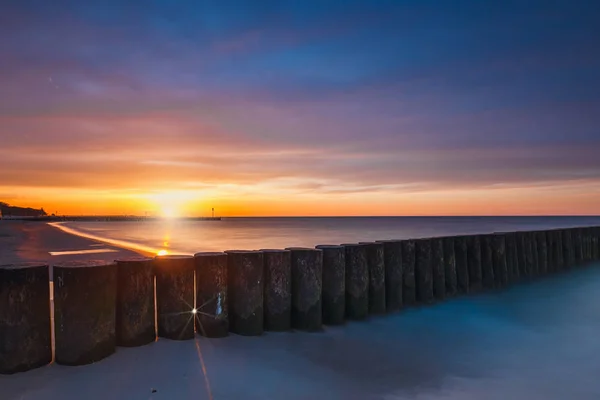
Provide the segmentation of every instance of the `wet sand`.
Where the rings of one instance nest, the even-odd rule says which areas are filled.
[[[117,258],[138,255],[135,252],[100,242],[68,234],[43,222],[0,220],[0,265],[34,261],[40,261],[50,264],[61,261],[85,259],[90,259],[111,261]],[[67,254],[51,255],[51,253],[76,252],[83,252],[76,254]]]

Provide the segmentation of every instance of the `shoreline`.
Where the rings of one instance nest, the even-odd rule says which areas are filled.
[[[113,261],[117,258],[148,255],[139,250],[127,249],[105,241],[72,234],[60,229],[45,222],[27,221],[1,220],[0,227],[0,265],[14,264],[28,262],[42,262],[50,264],[62,261],[83,260],[93,260]]]

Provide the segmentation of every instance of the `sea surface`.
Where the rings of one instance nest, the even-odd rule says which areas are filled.
[[[600,225],[600,217],[329,217],[325,218],[224,218],[219,221],[168,220],[137,222],[76,222],[61,224],[73,233],[84,235],[107,241],[116,241],[121,246],[153,252],[166,251],[171,254],[191,254],[202,251],[221,251],[235,249],[283,248],[295,246],[310,247],[321,244],[335,244],[390,239],[402,239],[454,235],[529,230],[537,230],[564,227]]]

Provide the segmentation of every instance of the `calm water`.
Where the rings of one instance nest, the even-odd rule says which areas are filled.
[[[154,251],[167,250],[171,253],[192,253],[200,251],[221,251],[231,249],[283,248],[293,246],[305,246],[312,247],[319,244],[335,244],[360,241],[413,238],[451,235],[540,229],[575,226],[600,225],[600,217],[371,217],[345,218],[227,218],[220,221],[175,221],[131,222],[90,222],[65,224],[70,228],[82,233],[106,239],[124,241],[133,248],[137,247]]]

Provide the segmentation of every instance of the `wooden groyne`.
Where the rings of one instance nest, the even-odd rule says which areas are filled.
[[[600,260],[600,227],[576,228],[401,240],[390,240],[299,248],[252,250],[232,250],[221,253],[198,253],[194,256],[166,256],[117,260],[113,263],[93,261],[53,264],[55,361],[64,365],[80,365],[98,361],[112,354],[117,347],[143,346],[157,340],[191,340],[197,335],[209,337],[226,337],[230,333],[251,336],[261,335],[266,331],[320,331],[324,325],[339,325],[349,320],[360,320],[418,305],[428,305],[457,296],[502,289],[520,282],[528,282]],[[48,265],[27,263],[0,267],[0,374],[12,374],[47,365],[52,361],[50,270]]]

